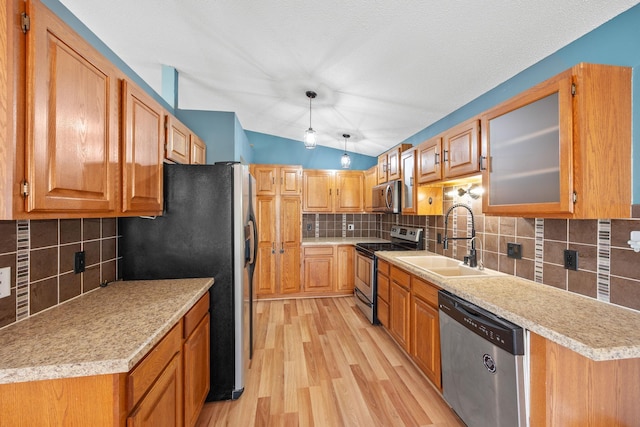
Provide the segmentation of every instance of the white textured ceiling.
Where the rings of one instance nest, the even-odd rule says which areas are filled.
[[[344,147],[343,133],[351,133],[347,151],[375,156],[419,131],[639,2],[630,0],[457,0],[128,0],[59,0],[160,94],[161,90],[161,64],[172,66],[179,71],[179,108],[236,112],[244,129],[299,140],[309,125],[309,101],[304,92],[313,89],[318,95],[312,105],[312,126],[318,133],[318,144],[340,149]]]

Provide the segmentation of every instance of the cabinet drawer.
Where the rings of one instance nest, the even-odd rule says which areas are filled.
[[[410,287],[410,278],[411,278],[410,274],[392,265],[391,268],[391,280],[402,286],[408,290]]]
[[[377,283],[378,287],[377,291],[379,299],[381,299],[386,302],[390,301],[389,300],[389,278],[383,275],[379,274],[377,276]]]
[[[412,286],[411,290],[412,294],[422,299],[428,303],[432,306],[436,308],[438,307],[438,292],[439,288],[432,284],[417,277],[413,276],[411,280],[411,284]]]
[[[128,389],[127,396],[127,410],[130,411],[146,393],[172,359],[175,354],[181,352],[183,324],[181,319],[175,327],[168,332],[165,336],[129,374],[127,385]]]
[[[389,305],[383,300],[379,297],[378,296],[377,303],[378,304],[377,311],[377,315],[378,319],[383,326],[388,327],[389,323]]]
[[[377,267],[377,271],[385,275],[385,276],[389,276],[390,264],[384,260],[378,259]]]
[[[334,251],[334,247],[332,246],[313,246],[311,247],[304,247],[303,252],[304,252],[304,256],[317,256],[328,255],[332,256]]]
[[[200,322],[203,317],[208,313],[209,305],[209,292],[206,292],[200,299],[187,313],[184,317],[183,338],[188,338]]]

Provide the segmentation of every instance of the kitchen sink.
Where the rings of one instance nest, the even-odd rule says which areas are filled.
[[[461,261],[446,257],[437,255],[431,256],[410,256],[398,257],[397,259],[421,268],[431,270],[434,268],[452,268],[460,266],[462,264]]]
[[[432,256],[414,256],[398,257],[397,259],[428,271],[434,274],[444,277],[479,277],[501,275],[502,273],[491,270],[481,270],[464,265],[461,261],[438,255]]]

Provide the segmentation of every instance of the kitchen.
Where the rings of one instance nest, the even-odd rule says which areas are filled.
[[[105,280],[109,281],[116,278],[117,257],[115,250],[118,238],[113,219],[106,218],[100,219],[85,218],[78,219],[31,221],[31,238],[36,240],[21,251],[32,252],[33,260],[44,260],[34,266],[44,271],[32,271],[30,277],[23,285],[31,294],[31,314],[50,307],[67,298],[77,296],[82,288],[68,266],[47,265],[46,260],[61,251],[75,252],[74,245],[86,248],[88,260],[84,278],[89,287],[83,288],[85,292],[96,287]],[[542,254],[545,275],[552,271],[550,285],[584,294],[595,298],[602,293],[594,284],[585,289],[581,283],[594,283],[594,280],[581,280],[585,275],[590,279],[597,274],[598,268],[594,261],[594,255],[600,248],[598,239],[599,227],[609,226],[594,220],[573,220],[553,219],[544,221],[544,234],[541,238],[545,245],[545,250],[556,252],[564,247],[579,246],[581,270],[574,274],[565,274],[557,258],[546,260]],[[537,243],[534,221],[514,216],[500,217],[477,215],[483,218],[483,232],[487,233],[496,244],[484,248],[486,268],[495,269],[531,279],[536,260],[532,255],[532,250],[526,250]],[[625,244],[634,228],[634,220],[611,220],[611,268],[610,297],[612,303],[638,309],[637,278],[633,268],[634,254]],[[381,237],[386,238],[392,224],[427,223],[428,249],[437,248],[437,232],[444,229],[438,217],[416,218],[409,216],[382,215],[377,222]],[[308,221],[319,232],[326,230],[327,236],[340,232],[342,223],[351,223],[340,214],[327,214],[327,221],[322,221],[314,216],[302,219],[305,225]],[[504,253],[504,242],[510,242],[512,237],[523,242],[523,260],[510,261]],[[10,298],[2,300],[5,325],[14,322],[16,318],[16,303]],[[19,234],[24,224],[10,221],[2,223],[4,237]],[[2,252],[4,261],[11,265],[17,265],[18,252],[10,247],[13,240],[7,238],[9,248]],[[51,235],[58,226],[68,229],[73,236],[63,241]],[[47,284],[60,279],[60,298]],[[626,57],[620,61],[630,65],[637,65],[637,59]],[[619,19],[624,23],[636,16],[630,13]],[[426,138],[419,134],[416,144]],[[22,319],[26,314],[18,310]],[[281,163],[267,160],[263,163]],[[287,157],[281,153],[280,159]],[[353,237],[358,237],[354,229]],[[348,229],[345,235],[350,236]]]

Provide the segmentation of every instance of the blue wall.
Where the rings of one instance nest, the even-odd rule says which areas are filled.
[[[345,151],[319,146],[312,150],[306,149],[301,141],[293,140],[255,132],[247,131],[248,137],[253,149],[255,163],[268,164],[278,164],[301,165],[307,169],[341,169],[340,160]],[[377,163],[377,158],[353,153],[349,153],[351,160],[351,170],[365,170]]]
[[[637,5],[537,63],[414,135],[403,141],[415,145],[450,128],[455,125],[468,119],[567,69],[580,62],[590,62],[633,67],[633,102],[633,153],[632,157],[633,191],[633,203],[640,203],[640,80],[639,72],[640,68],[640,5]]]

